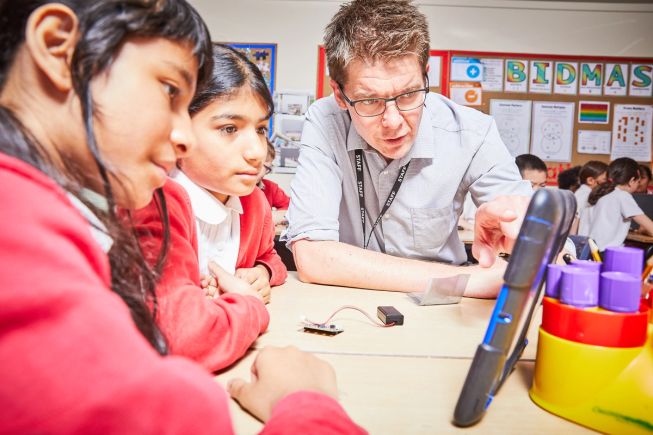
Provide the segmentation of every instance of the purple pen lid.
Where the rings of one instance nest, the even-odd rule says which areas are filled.
[[[586,260],[582,260],[574,259],[570,264],[570,266],[582,268],[589,270],[595,271],[600,273],[601,271],[602,264],[599,262],[592,261]]]
[[[583,308],[597,306],[599,297],[599,272],[585,268],[571,265],[563,269],[560,284],[560,301],[565,304]]]
[[[546,283],[545,292],[546,296],[555,298],[559,298],[560,278],[561,280],[562,271],[569,266],[557,264],[549,264],[547,267]]]
[[[634,313],[638,311],[640,304],[641,282],[640,278],[636,277],[631,274],[622,272],[602,272],[600,278],[599,305],[604,309],[617,312],[625,312]]]
[[[604,263],[603,271],[608,272],[621,272],[628,273],[637,277],[641,277],[644,260],[644,252],[642,249],[631,247],[607,247],[604,253]]]

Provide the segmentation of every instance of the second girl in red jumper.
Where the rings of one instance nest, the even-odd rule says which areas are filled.
[[[213,371],[226,367],[242,356],[258,336],[267,328],[269,316],[262,302],[269,300],[271,286],[285,282],[287,272],[273,245],[274,229],[270,208],[262,191],[256,187],[257,177],[266,156],[267,125],[273,110],[272,98],[260,71],[242,55],[229,47],[217,44],[213,46],[214,68],[210,82],[196,94],[190,108],[197,145],[195,153],[178,161],[179,170],[164,187],[170,222],[170,251],[156,292],[158,300],[158,323],[168,340],[172,353],[188,356]],[[145,253],[154,261],[157,257],[163,238],[157,200],[134,216]],[[210,286],[209,274],[215,278]]]

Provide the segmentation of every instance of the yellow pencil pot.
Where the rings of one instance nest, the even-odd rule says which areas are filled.
[[[653,326],[649,326],[647,342],[643,346],[629,348],[607,347],[578,343],[557,337],[540,328],[534,378],[530,394],[531,399],[539,406],[552,413],[583,425],[603,432],[625,434],[653,434]]]

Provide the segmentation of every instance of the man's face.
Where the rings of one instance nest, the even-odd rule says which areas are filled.
[[[375,98],[392,98],[401,94],[425,88],[425,73],[415,54],[402,57],[390,60],[368,63],[358,60],[353,61],[346,67],[346,80],[341,91],[336,83],[332,81],[332,85],[337,103],[341,108],[349,111],[354,126],[359,135],[372,147],[388,160],[398,159],[406,155],[415,141],[423,110],[423,104],[413,110],[399,111],[395,102],[388,102],[385,111],[380,115],[369,117],[360,116],[353,107],[346,102],[342,92],[352,101]]]

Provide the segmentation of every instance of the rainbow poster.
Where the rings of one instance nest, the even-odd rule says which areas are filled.
[[[580,101],[578,115],[579,113],[578,123],[600,124],[608,124],[609,122],[610,102],[588,101]]]
[[[577,93],[578,73],[578,63],[566,62],[556,62],[555,66],[555,70],[554,93],[559,94],[575,95]]]

